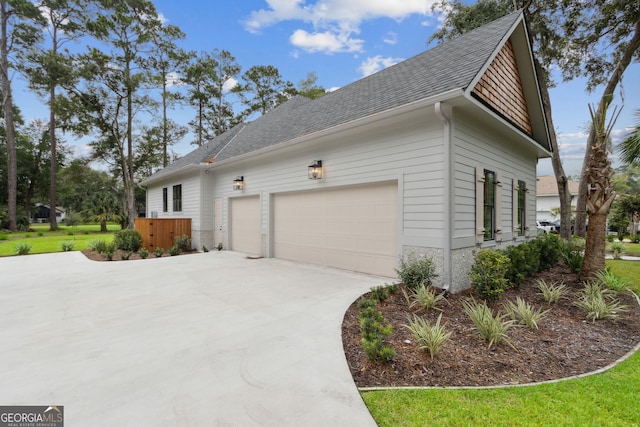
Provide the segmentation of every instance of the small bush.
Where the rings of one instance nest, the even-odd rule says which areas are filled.
[[[26,233],[24,236],[24,238],[28,238],[32,237],[32,234],[30,233]]]
[[[185,252],[191,250],[191,240],[188,235],[181,235],[174,238],[174,245],[177,246],[180,251]]]
[[[113,242],[106,244],[105,250],[103,254],[108,261],[112,261],[116,248],[115,244],[116,243]]]
[[[107,242],[101,239],[97,239],[89,242],[88,241],[87,248],[90,250],[96,251],[100,254],[102,254],[106,252],[108,246]]]
[[[223,243],[221,242],[217,245],[216,249],[219,251],[222,251],[223,249]]]
[[[145,259],[149,256],[149,252],[146,248],[142,248],[138,250],[138,255],[141,257],[139,258]]]
[[[73,236],[74,234],[73,230],[68,230],[67,233],[68,236]]]
[[[0,233],[0,241],[8,240],[8,235],[3,233]]]
[[[122,251],[120,255],[121,260],[129,260],[131,253],[127,251]]]
[[[413,254],[400,259],[400,263],[399,267],[396,271],[402,282],[410,289],[415,289],[422,284],[426,286],[431,285],[433,280],[437,277],[435,270],[435,266],[432,259],[422,256]]]
[[[431,286],[426,286],[422,284],[412,291],[410,296],[403,290],[405,298],[409,304],[410,308],[418,307],[418,311],[425,310],[429,310],[436,307],[439,303],[446,300],[444,293],[436,293],[435,289]]]
[[[507,277],[512,286],[517,286],[526,278],[531,276],[539,271],[540,263],[540,250],[538,246],[527,242],[517,245],[508,247],[505,252],[510,261],[510,266]]]
[[[602,287],[601,283],[593,282],[587,282],[577,300],[573,303],[587,312],[587,319],[591,319],[594,322],[598,320],[614,319],[618,317],[618,312],[625,311],[626,307],[620,303],[616,296],[616,293],[608,289]]]
[[[359,310],[358,315],[361,331],[361,344],[368,358],[373,361],[390,362],[395,356],[395,350],[384,345],[384,338],[392,334],[392,324],[387,324],[381,312],[376,309],[376,301],[371,298],[363,298],[358,304]]]
[[[25,255],[29,254],[32,248],[31,244],[26,243],[22,242],[24,243],[19,243],[15,245],[15,253],[18,255]]]
[[[479,250],[475,256],[475,262],[470,271],[469,276],[472,286],[479,294],[482,298],[488,300],[497,299],[510,285],[507,276],[511,267],[510,260],[503,252],[495,250]]]
[[[76,243],[67,241],[68,242],[62,242],[61,245],[61,249],[63,252],[72,251],[74,248]]]
[[[153,252],[156,257],[162,257],[164,253],[164,249],[162,248],[156,248]]]
[[[180,249],[177,245],[174,245],[168,249],[170,250],[168,251],[171,256],[176,256],[181,254],[181,250]]]
[[[537,286],[547,303],[552,304],[558,303],[560,299],[565,298],[568,292],[567,286],[562,283],[559,284],[555,282],[548,284],[543,280],[537,280]]]
[[[636,235],[638,234],[631,236],[631,242],[635,244],[640,243],[640,235]]]
[[[383,302],[384,301],[389,297],[389,293],[388,289],[384,286],[376,286],[371,288],[370,287],[371,293],[371,297],[379,302]]]
[[[547,270],[557,265],[560,259],[560,250],[561,240],[557,234],[544,234],[531,241],[530,244],[538,248],[539,258],[539,271]]]
[[[618,241],[616,242],[612,242],[608,245],[613,257],[616,260],[620,260],[622,255],[625,251],[626,249],[625,245],[622,242]]]
[[[132,229],[123,229],[115,233],[113,242],[114,242],[116,248],[121,250],[133,252],[137,252],[142,245],[143,239],[139,231]]]
[[[577,273],[581,270],[584,254],[584,250],[585,240],[579,237],[574,236],[571,241],[561,241],[560,250],[561,257],[566,265],[572,273]]]
[[[44,235],[44,232],[42,231],[38,231],[37,234],[40,238],[41,237]]]
[[[608,234],[606,238],[609,243],[612,243],[614,241],[615,237],[616,236],[612,234]]]
[[[208,251],[209,253],[209,250],[204,244],[202,247],[203,252],[207,253]]]
[[[608,289],[613,291],[619,293],[623,292],[627,290],[631,280],[617,276],[608,269],[606,267],[605,269],[597,273],[595,277],[598,281]]]
[[[540,309],[536,309],[521,298],[517,296],[516,304],[509,300],[505,306],[505,310],[506,310],[511,319],[515,320],[531,329],[538,329],[538,323],[549,310],[543,311]]]
[[[442,314],[439,315],[435,324],[431,325],[428,321],[414,314],[413,319],[408,318],[408,325],[403,325],[408,329],[409,329],[417,341],[417,345],[419,349],[428,351],[432,360],[440,351],[444,345],[449,339],[452,333],[447,331],[441,323]]]
[[[490,349],[493,345],[497,345],[502,341],[506,342],[510,347],[515,348],[506,334],[507,331],[517,323],[513,320],[505,320],[506,314],[497,315],[494,317],[486,302],[479,304],[474,300],[470,301],[466,300],[462,302],[465,311],[480,334],[481,338],[488,342],[488,346]]]

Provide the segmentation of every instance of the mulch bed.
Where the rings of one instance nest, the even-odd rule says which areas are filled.
[[[111,262],[122,261],[142,260],[142,259],[137,252],[130,253],[128,260],[122,260],[122,254],[126,252],[118,249],[114,253]],[[102,261],[109,262],[105,255],[101,254],[96,251],[90,250],[82,250],[81,252],[89,259],[95,261]],[[194,250],[189,252],[183,252],[179,255],[193,254],[199,252]],[[147,259],[157,258],[151,251]],[[167,250],[161,257],[167,257],[171,256]]]
[[[394,360],[388,364],[369,361],[360,344],[361,335],[357,314],[357,300],[350,306],[345,315],[342,326],[343,347],[355,383],[360,387],[393,386],[487,386],[521,384],[550,380],[588,373],[611,364],[626,354],[640,342],[640,307],[632,295],[623,292],[620,299],[627,308],[616,320],[604,320],[593,322],[587,319],[584,311],[573,304],[576,294],[582,287],[581,282],[563,266],[558,266],[525,281],[519,288],[508,290],[496,301],[489,304],[494,313],[502,309],[506,300],[515,301],[518,295],[534,306],[550,310],[541,321],[537,330],[521,327],[511,328],[507,333],[516,350],[502,342],[491,348],[480,338],[462,307],[461,301],[474,296],[472,291],[446,295],[448,301],[440,304],[441,311],[434,310],[419,313],[433,324],[442,312],[442,322],[453,335],[433,361],[428,352],[416,349],[416,341],[409,330],[403,326],[411,314],[401,288],[378,306],[387,321],[393,325],[393,333],[385,342],[397,351]],[[564,282],[571,290],[570,297],[554,305],[548,305],[535,285],[537,278],[548,282]]]

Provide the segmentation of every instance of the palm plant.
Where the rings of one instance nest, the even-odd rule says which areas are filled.
[[[120,214],[120,209],[116,198],[113,194],[106,192],[100,192],[92,195],[85,204],[85,208],[82,213],[85,220],[92,221],[100,223],[100,232],[108,232],[107,227],[107,221],[120,221],[122,217]]]

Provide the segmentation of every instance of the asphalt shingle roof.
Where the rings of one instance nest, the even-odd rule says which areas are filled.
[[[439,95],[455,89],[466,89],[488,61],[520,16],[518,11],[433,48],[423,53],[350,84],[315,100],[297,96],[252,122],[239,125],[220,136],[210,143],[193,151],[155,174],[154,178],[170,173],[186,165],[201,163],[213,158],[217,161],[225,160],[260,149],[343,124],[423,99]]]

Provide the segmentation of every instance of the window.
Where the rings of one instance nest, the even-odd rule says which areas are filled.
[[[526,211],[525,207],[526,201],[526,183],[519,180],[517,188],[517,231],[519,236],[524,236],[526,228]]]
[[[162,189],[163,195],[163,212],[167,212],[168,210],[168,190],[166,187]]]
[[[173,211],[176,212],[181,212],[182,210],[182,186],[180,185],[174,185],[173,188]]]
[[[484,195],[483,199],[484,209],[483,217],[484,233],[484,240],[492,240],[495,238],[496,210],[496,175],[494,171],[484,170]]]

